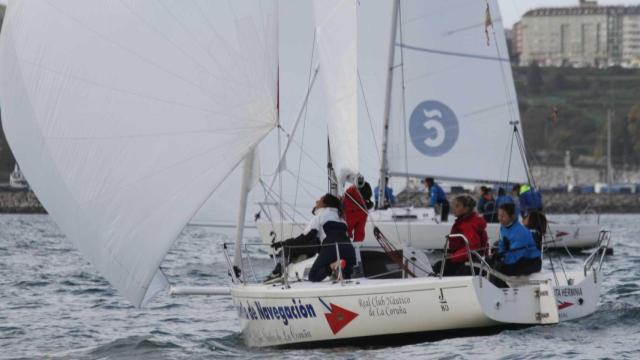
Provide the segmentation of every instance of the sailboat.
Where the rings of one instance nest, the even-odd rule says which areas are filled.
[[[485,18],[455,2],[445,3],[429,1],[423,4],[411,2],[402,5],[398,16],[402,18],[392,30],[389,39],[392,46],[384,67],[379,66],[372,71],[385,72],[386,82],[384,89],[371,89],[377,85],[367,86],[361,91],[367,96],[376,91],[384,92],[384,124],[377,124],[361,114],[361,127],[378,126],[382,129],[379,148],[362,150],[381,154],[377,173],[361,168],[370,179],[401,179],[433,177],[437,180],[453,183],[498,184],[509,192],[512,184],[534,184],[526,156],[516,94],[505,37],[502,31],[483,30]],[[398,244],[407,244],[423,250],[442,249],[444,236],[449,232],[453,221],[441,222],[433,208],[394,207],[371,212],[370,217],[373,221],[367,226],[365,244],[377,244],[373,234],[374,224]],[[553,248],[588,248],[596,246],[601,226],[596,222],[571,223],[551,220],[546,246]],[[264,243],[291,237],[304,229],[304,223],[290,219],[272,220],[263,218],[255,224]],[[489,223],[488,230],[491,239],[499,237],[499,223]],[[502,29],[498,7],[492,9],[496,29]],[[360,5],[387,9],[386,3]],[[358,39],[370,42],[369,34],[363,32]],[[358,162],[358,150],[351,150],[350,155]],[[357,129],[337,134],[354,133]],[[386,43],[376,38],[377,44]]]
[[[9,186],[11,189],[18,190],[24,190],[28,189],[29,186],[27,182],[22,173],[18,164],[15,164],[13,172],[10,174],[9,181]]]
[[[607,238],[578,271],[557,274],[544,272],[525,278],[503,278],[512,287],[499,289],[489,281],[488,274],[499,277],[470,249],[467,256],[478,265],[472,276],[446,277],[434,273],[409,278],[409,266],[396,271],[397,279],[362,278],[311,283],[303,278],[310,260],[290,266],[279,284],[254,283],[251,264],[243,253],[243,227],[248,192],[254,182],[256,147],[278,124],[278,1],[163,1],[107,2],[96,0],[59,0],[54,3],[35,0],[10,1],[0,41],[0,98],[4,131],[23,172],[53,220],[101,274],[133,305],[144,306],[169,285],[159,266],[184,225],[237,166],[242,169],[236,243],[226,248],[231,286],[216,292],[230,294],[238,312],[244,339],[252,347],[333,344],[369,339],[379,344],[395,336],[511,325],[551,324],[587,316],[597,309]],[[353,113],[354,85],[347,78],[355,68],[357,4],[355,0],[323,0],[314,2],[319,33],[318,39],[325,91],[336,90],[327,96],[337,120]],[[330,144],[337,182],[346,182],[353,171],[346,144],[333,139]],[[464,2],[466,7],[482,13],[485,7]],[[335,131],[345,124],[329,124],[329,134]],[[397,15],[400,1],[394,1],[394,11]],[[425,4],[420,1],[401,1],[406,4]],[[205,289],[189,293],[214,293]]]

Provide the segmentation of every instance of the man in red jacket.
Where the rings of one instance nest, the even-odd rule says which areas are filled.
[[[347,188],[343,197],[343,207],[345,219],[347,226],[347,231],[350,238],[355,242],[360,242],[364,240],[365,236],[365,227],[368,216],[368,210],[372,208],[373,204],[371,201],[372,191],[370,186],[361,175],[359,175],[355,184]]]

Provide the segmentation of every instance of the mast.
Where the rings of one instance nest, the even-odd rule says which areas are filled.
[[[381,161],[379,185],[378,203],[379,207],[383,207],[386,202],[385,191],[387,184],[386,178],[388,171],[388,161],[387,157],[388,139],[391,105],[391,93],[393,82],[394,66],[397,28],[399,5],[400,0],[394,0],[393,5],[390,43],[389,52],[388,70],[389,72],[387,80],[385,103],[383,132]]]
[[[331,195],[338,196],[338,182],[332,162],[330,145],[330,141],[331,140],[327,139],[327,164],[328,186],[328,191]]]
[[[238,214],[237,219],[237,227],[234,254],[234,267],[235,277],[239,277],[242,269],[242,243],[247,206],[248,194],[250,192],[252,183],[255,152],[255,147],[245,158],[243,162],[242,179],[240,189],[240,197]]]
[[[608,108],[607,115],[607,182],[610,189],[613,184],[613,176],[612,155],[612,140],[611,138],[612,126],[613,110]]]

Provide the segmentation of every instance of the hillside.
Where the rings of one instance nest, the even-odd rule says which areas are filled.
[[[531,161],[540,164],[561,164],[566,150],[571,150],[574,165],[593,166],[603,165],[606,152],[607,109],[612,108],[615,112],[612,124],[612,149],[614,165],[634,168],[640,166],[640,70],[614,67],[608,69],[544,68],[530,66],[513,69],[518,94],[525,139]],[[557,117],[553,114],[557,108]]]

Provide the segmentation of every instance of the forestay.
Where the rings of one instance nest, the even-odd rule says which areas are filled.
[[[521,155],[513,135],[513,122],[519,122],[519,113],[506,42],[496,0],[488,1],[495,31],[488,27],[488,39],[485,33],[485,18],[487,2],[479,0],[400,0],[400,19],[396,37],[395,68],[388,154],[389,172],[394,175],[431,176],[442,179],[496,182],[527,182],[526,160]]]
[[[141,305],[166,283],[158,267],[183,227],[201,205],[241,160],[276,124],[277,60],[277,5],[275,1],[236,0],[232,1],[193,0],[179,1],[23,0],[10,3],[4,24],[0,46],[0,96],[3,125],[11,147],[30,184],[45,207],[64,232],[109,282],[134,304]]]
[[[317,33],[318,52],[320,61],[320,74],[323,79],[324,89],[326,100],[328,129],[332,161],[341,186],[349,176],[358,173],[358,136],[357,73],[357,5],[356,0],[315,0],[314,5]]]

